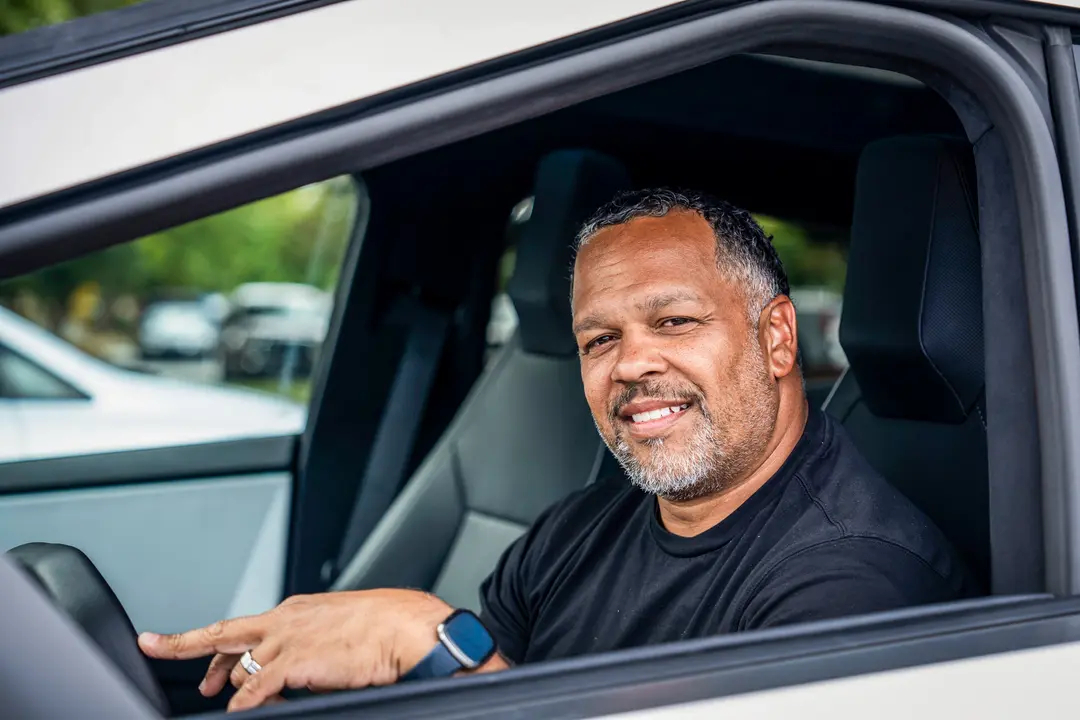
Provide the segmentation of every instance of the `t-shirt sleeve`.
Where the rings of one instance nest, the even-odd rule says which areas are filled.
[[[530,533],[519,538],[503,553],[494,570],[480,586],[481,620],[494,637],[499,651],[506,659],[515,664],[521,664],[527,648],[531,624],[528,604],[525,571],[525,556],[531,540]]]
[[[850,537],[830,541],[796,553],[782,560],[771,569],[751,593],[738,621],[741,631],[883,611],[948,600],[956,596],[946,580],[914,553],[885,541],[869,538]]]

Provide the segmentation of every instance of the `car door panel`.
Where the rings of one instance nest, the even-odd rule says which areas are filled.
[[[174,632],[211,623],[217,619],[265,611],[279,602],[282,589],[292,478],[287,471],[234,476],[17,494],[0,497],[0,548],[7,549],[28,542],[50,542],[67,544],[81,549],[94,561],[129,613],[136,629]]]
[[[267,610],[281,600],[293,489],[295,437],[285,436],[18,462],[0,464],[0,553],[25,542],[57,542],[80,548],[94,561],[128,610],[137,630],[175,631],[209,623],[217,619]]]

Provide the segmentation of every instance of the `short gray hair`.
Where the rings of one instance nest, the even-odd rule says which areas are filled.
[[[788,279],[770,238],[747,211],[701,193],[659,188],[622,192],[595,212],[580,229],[575,240],[575,253],[580,251],[603,228],[623,224],[639,217],[662,217],[673,211],[683,210],[697,213],[709,223],[716,237],[716,257],[718,269],[743,287],[748,302],[747,313],[755,324],[763,308],[778,295],[790,295]]]

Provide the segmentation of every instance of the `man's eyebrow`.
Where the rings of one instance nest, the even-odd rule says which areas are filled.
[[[670,305],[680,302],[700,302],[700,296],[688,290],[673,290],[651,296],[636,305],[639,311],[654,313],[658,312]],[[572,331],[575,335],[599,328],[607,327],[608,323],[601,317],[597,315],[588,315],[573,325]]]
[[[589,315],[573,325],[572,331],[575,335],[606,326],[606,324],[603,319],[596,315]]]
[[[638,310],[651,313],[656,313],[670,305],[680,302],[700,302],[700,296],[688,290],[672,290],[674,291],[664,292],[651,296],[637,305]]]

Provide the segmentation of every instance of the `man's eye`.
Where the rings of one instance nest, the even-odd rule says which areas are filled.
[[[661,327],[676,327],[688,324],[694,321],[690,318],[682,317],[666,318],[661,323]]]
[[[610,342],[614,337],[611,335],[602,335],[588,342],[585,346],[583,352],[584,354],[588,354],[590,351]]]

